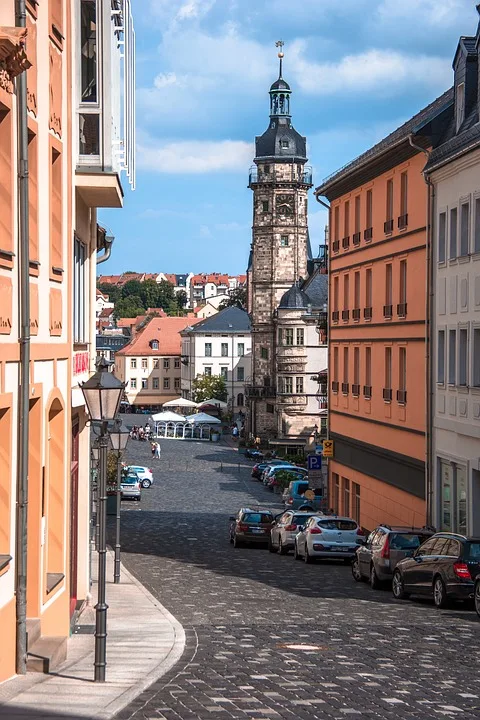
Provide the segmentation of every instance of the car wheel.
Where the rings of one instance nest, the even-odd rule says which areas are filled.
[[[380,581],[377,575],[374,565],[372,563],[370,571],[370,585],[372,589],[379,589],[381,585]]]
[[[312,559],[308,552],[308,548],[307,544],[305,544],[304,549],[304,562],[308,564],[312,563]]]
[[[396,599],[408,599],[409,593],[405,592],[403,579],[400,572],[397,569],[394,573],[392,583],[392,590],[393,594]]]
[[[434,580],[433,585],[433,593],[435,606],[439,608],[445,608],[448,604],[448,600],[444,583],[441,577],[437,576]]]
[[[357,557],[355,557],[351,566],[353,578],[358,582],[361,582],[363,578],[360,571],[360,567],[359,562]]]
[[[268,544],[268,548],[269,552],[274,553],[277,551],[272,542],[271,536],[270,538],[269,536]]]
[[[480,581],[475,582],[474,598],[474,602],[475,610],[478,616],[480,617]]]
[[[280,555],[285,555],[288,553],[288,549],[283,546],[282,540],[280,537],[279,541],[278,552]]]
[[[297,544],[295,541],[294,548],[294,559],[297,560],[301,560],[301,556],[298,551]]]
[[[146,478],[142,480],[142,487],[145,488],[149,488],[151,485],[151,481],[147,478]]]
[[[238,540],[236,535],[234,535],[233,542],[233,544],[234,548],[238,548],[241,547],[242,544],[241,541]]]

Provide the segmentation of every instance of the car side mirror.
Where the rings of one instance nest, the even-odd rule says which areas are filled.
[[[229,519],[229,521],[235,521],[236,519],[236,517],[234,516],[230,516]]]

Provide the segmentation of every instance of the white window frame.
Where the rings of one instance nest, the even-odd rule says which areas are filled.
[[[88,340],[87,319],[89,315],[89,308],[88,306],[89,296],[86,290],[87,268],[88,257],[86,244],[82,242],[78,236],[74,234],[74,261],[73,284],[73,327],[74,343],[79,344],[85,344]]]

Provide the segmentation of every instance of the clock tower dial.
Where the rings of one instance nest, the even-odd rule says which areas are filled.
[[[292,193],[286,194],[277,194],[276,199],[276,212],[277,216],[293,216],[295,209],[295,198]]]

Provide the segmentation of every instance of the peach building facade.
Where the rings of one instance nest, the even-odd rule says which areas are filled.
[[[17,547],[22,528],[16,508],[18,502],[20,395],[20,263],[22,254],[19,220],[21,198],[18,191],[19,161],[19,75],[27,72],[28,178],[30,341],[28,436],[28,503],[26,587],[26,615],[30,644],[27,648],[27,667],[32,670],[44,665],[34,661],[32,643],[55,638],[58,658],[66,653],[66,644],[77,610],[89,597],[90,449],[89,430],[79,382],[89,377],[95,356],[95,285],[97,249],[109,243],[97,228],[96,207],[121,206],[123,195],[119,179],[120,166],[102,164],[81,155],[81,117],[78,111],[81,95],[86,41],[91,52],[101,31],[105,56],[117,52],[108,37],[118,40],[118,32],[111,28],[111,0],[51,0],[42,3],[26,0],[26,29],[15,28],[15,0],[2,0],[0,8],[0,452],[0,682],[14,675],[22,661],[16,649],[19,558]],[[109,57],[108,70],[120,76],[120,70]],[[106,66],[98,60],[95,72],[103,74]],[[112,111],[107,120],[112,125]]]
[[[329,293],[330,302],[329,351],[330,384],[329,401],[329,434],[334,443],[334,457],[329,463],[329,503],[337,512],[354,517],[368,530],[380,523],[423,526],[425,522],[426,382],[426,364],[425,360],[427,188],[422,173],[426,160],[424,150],[429,146],[431,129],[450,101],[450,97],[442,96],[407,123],[316,189],[316,197],[325,196],[330,200],[330,260]]]

